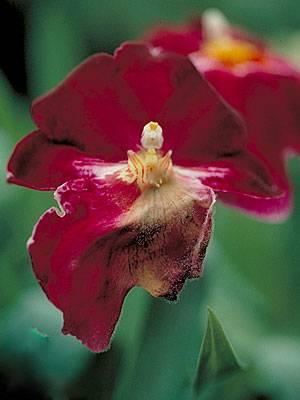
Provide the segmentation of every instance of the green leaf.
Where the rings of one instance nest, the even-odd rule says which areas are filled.
[[[115,387],[113,399],[116,400],[125,398],[124,392],[125,394],[128,390],[141,347],[146,323],[146,319],[150,309],[151,301],[150,295],[143,288],[134,288],[127,297],[124,304],[121,318],[117,328],[115,336],[112,345],[113,350],[118,345],[122,350],[122,358],[120,362],[120,370]]]
[[[203,341],[201,346],[196,378],[195,379],[195,389],[197,393],[207,384],[217,380],[229,374],[242,370],[241,364],[238,360],[233,348],[226,335],[221,324],[212,310],[208,306],[208,319],[207,326]]]
[[[152,299],[152,303],[146,318],[146,323],[142,333],[140,349],[132,376],[127,378],[129,383],[129,388],[114,400],[126,399],[137,400],[143,399],[154,400],[178,399],[183,400],[187,398],[186,390],[191,388],[191,380],[197,360],[197,351],[199,344],[199,336],[203,328],[201,315],[205,312],[204,303],[207,295],[208,285],[208,278],[191,282],[187,282],[185,287],[176,303],[170,303],[162,299]]]

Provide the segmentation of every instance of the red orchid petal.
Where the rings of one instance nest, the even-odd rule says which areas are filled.
[[[192,53],[200,51],[202,45],[205,41],[205,33],[203,32],[201,18],[194,18],[185,24],[177,26],[171,25],[158,25],[153,28],[145,35],[144,39],[155,47],[160,48],[165,51],[170,51],[179,54],[187,56]],[[260,40],[252,35],[250,35],[245,31],[231,26],[228,32],[232,38],[252,43],[254,45],[263,51],[265,48],[265,44]]]
[[[38,126],[50,139],[54,139],[58,142],[69,142],[83,151],[95,154],[101,159],[108,161],[118,161],[125,158],[126,151],[130,148],[136,148],[143,127],[147,118],[138,101],[133,95],[130,89],[122,79],[122,66],[117,65],[113,57],[106,54],[100,54],[90,57],[77,68],[59,85],[55,89],[34,101],[32,105],[32,118]]]
[[[221,192],[219,197],[230,204],[240,207],[263,218],[285,218],[291,209],[292,195],[287,176],[284,156],[288,150],[300,153],[300,120],[297,113],[300,108],[300,78],[298,73],[283,60],[270,53],[266,52],[266,45],[242,31],[232,28],[231,36],[254,44],[263,51],[267,60],[263,63],[245,63],[231,70],[217,61],[208,58],[200,54],[201,46],[195,47],[189,55],[195,66],[208,80],[224,98],[232,106],[243,116],[247,124],[249,139],[248,147],[254,157],[265,166],[259,168],[249,165],[240,166],[244,155],[232,154],[233,157],[220,157],[216,164],[231,162],[233,169],[224,178],[224,182],[207,180],[203,182]],[[159,46],[164,50],[168,50],[174,40],[173,29],[163,31],[161,44],[158,30],[148,37],[149,41],[155,40],[155,45]],[[192,48],[194,43],[189,36],[194,29],[193,24],[181,26],[182,37],[177,38],[178,43],[174,43],[174,51],[187,41]],[[266,167],[272,178],[263,184]],[[164,47],[165,40],[169,47]],[[215,162],[209,165],[213,167]]]
[[[28,135],[17,144],[8,164],[8,182],[40,190],[54,190],[63,183],[70,180],[82,177],[91,177],[96,175],[100,176],[105,174],[105,171],[112,170],[112,168],[121,168],[118,164],[110,164],[101,162],[100,160],[80,151],[75,147],[69,144],[59,143],[52,141],[39,131],[36,131]]]
[[[191,184],[187,178],[165,185],[160,188],[146,191],[139,196],[135,185],[126,185],[110,176],[109,180],[93,179],[81,179],[67,183],[58,188],[56,195],[65,212],[64,216],[59,216],[55,209],[50,209],[40,219],[29,242],[29,249],[35,274],[48,297],[64,314],[64,333],[70,333],[78,338],[93,351],[102,351],[108,347],[115,325],[118,319],[124,298],[133,285],[142,286],[154,296],[163,296],[173,301],[181,289],[186,279],[201,275],[203,261],[211,232],[211,219],[214,196],[213,191],[194,180]]]
[[[159,47],[166,51],[174,52],[185,56],[193,52],[198,50],[202,41],[202,34],[200,21],[199,22],[180,26],[169,26],[159,25],[155,27],[144,36],[145,40],[150,43],[155,47]]]
[[[214,93],[203,90],[197,86],[197,82],[190,80],[188,85],[178,90],[178,96],[171,99],[162,112],[162,120],[168,120],[168,132],[171,134],[165,138],[165,147],[173,150],[173,159],[175,164],[189,166],[195,166],[204,162],[212,162],[224,157],[230,157],[234,154],[238,153],[245,146],[246,134],[243,124],[239,116],[232,110],[217,99]],[[183,116],[185,112],[191,113],[188,119]],[[188,93],[194,93],[190,97]],[[182,98],[187,99],[182,102]],[[205,98],[205,102],[200,100]]]
[[[218,194],[218,198],[228,204],[239,208],[257,217],[272,221],[277,221],[285,219],[288,215],[291,209],[291,205],[290,190],[287,184],[287,181],[283,181],[281,176],[274,172],[273,175],[268,174],[264,165],[250,155],[252,154],[242,153],[235,159],[227,159],[208,164],[194,169],[196,175],[198,172],[198,177],[202,183],[210,187]]]
[[[198,18],[189,23],[182,25],[158,25],[151,29],[143,38],[149,43],[150,43],[155,47],[159,47],[165,51],[169,51],[186,56],[195,51],[199,50],[203,37],[200,19]]]
[[[288,215],[292,202],[292,194],[288,180],[285,163],[285,156],[289,150],[300,154],[300,120],[298,114],[300,107],[300,78],[290,67],[286,66],[285,76],[263,70],[249,73],[243,76],[239,76],[225,70],[211,70],[206,72],[206,77],[210,81],[229,103],[235,107],[243,116],[247,123],[249,138],[249,149],[258,158],[262,159],[272,173],[274,183],[281,189],[283,196],[277,200],[282,201],[281,208],[283,212],[283,217]]]
[[[113,57],[102,54],[90,58],[69,75],[69,77],[54,90],[34,102],[32,108],[33,118],[42,131],[50,138],[63,142],[70,142],[80,149],[94,154],[104,161],[116,161],[124,158],[125,152],[129,149],[135,149],[139,143],[143,126],[151,120],[158,121],[164,129],[165,149],[173,149],[178,160],[199,161],[203,158],[207,159],[214,158],[221,152],[234,152],[242,146],[244,138],[239,119],[228,108],[206,82],[196,71],[188,59],[174,54],[158,54],[145,45],[129,43],[122,46]]]
[[[119,183],[110,184],[102,180],[80,180],[67,183],[58,190],[57,195],[62,206],[65,210],[66,214],[62,217],[58,215],[55,209],[51,209],[44,214],[39,221],[29,242],[29,250],[32,260],[34,272],[48,297],[64,314],[64,333],[70,333],[78,338],[93,351],[102,351],[108,347],[115,325],[118,319],[123,301],[128,291],[134,284],[128,270],[122,270],[122,266],[111,262],[110,257],[117,257],[117,247],[113,249],[107,245],[117,239],[120,232],[116,229],[119,219],[128,210],[138,194],[135,185],[126,185]],[[120,199],[120,190],[124,195]]]
[[[206,83],[201,76],[196,74],[192,64],[186,62],[187,58],[164,55],[158,55],[154,57],[147,47],[135,45],[141,49],[138,54],[136,49],[131,43],[117,54],[117,58],[122,65],[128,64],[125,69],[124,78],[143,104],[151,120],[157,120],[161,125],[164,131],[164,146],[166,150],[172,149],[174,162],[183,165],[188,165],[217,159],[225,154],[232,154],[241,149],[245,144],[246,136],[242,122],[237,114],[220,100],[219,96]],[[155,84],[154,88],[149,88],[149,83],[153,75]]]
[[[265,157],[276,171],[283,172],[284,170],[283,161],[284,163],[283,154],[287,149],[300,152],[300,120],[299,116],[300,102],[300,76],[290,68],[286,67],[285,75],[282,75],[261,69],[255,72],[249,73],[242,77],[226,71],[212,70],[205,73],[206,77],[216,88],[225,99],[242,114],[247,122],[249,134],[249,138],[252,148],[257,148]]]

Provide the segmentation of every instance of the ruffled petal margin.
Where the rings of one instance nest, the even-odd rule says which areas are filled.
[[[56,196],[63,212],[53,208],[49,210],[40,218],[28,243],[28,248],[32,259],[33,269],[37,278],[50,301],[63,312],[64,320],[63,333],[74,335],[93,351],[99,352],[108,348],[114,329],[119,317],[125,296],[133,286],[142,286],[154,296],[162,296],[173,301],[181,289],[186,279],[200,276],[202,269],[202,264],[210,236],[212,208],[214,201],[214,195],[211,189],[194,182],[189,188],[193,188],[193,194],[180,184],[163,185],[162,189],[145,191],[141,196],[135,185],[128,185],[112,176],[108,179],[81,179],[66,183],[57,189]]]
[[[104,351],[109,345],[110,339],[119,316],[124,298],[129,290],[134,284],[132,277],[124,266],[112,261],[118,257],[118,250],[114,244],[121,231],[117,228],[119,219],[127,212],[138,194],[134,186],[123,185],[119,183],[112,185],[102,180],[87,180],[83,179],[67,183],[58,189],[56,197],[64,211],[62,215],[56,208],[50,209],[40,218],[28,243],[28,249],[32,259],[34,273],[50,301],[64,313],[64,322],[63,333],[69,333],[75,336],[93,351]],[[121,185],[127,196],[119,198]]]

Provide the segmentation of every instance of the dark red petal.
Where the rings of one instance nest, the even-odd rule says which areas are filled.
[[[124,78],[140,100],[147,112],[150,120],[156,120],[161,124],[164,134],[164,150],[172,149],[174,162],[183,165],[201,162],[218,158],[225,153],[233,153],[239,150],[244,145],[246,136],[242,122],[236,113],[224,103],[216,93],[199,74],[196,74],[193,65],[184,57],[165,54],[155,56],[144,46],[131,44],[124,47],[117,55],[117,59],[124,67]],[[148,87],[152,79],[154,86]],[[125,68],[125,62],[129,63]],[[139,53],[136,48],[140,48]]]
[[[285,75],[281,75],[263,70],[250,73],[242,77],[237,76],[231,73],[223,71],[207,71],[206,76],[209,80],[232,106],[233,106],[244,116],[248,126],[250,143],[262,152],[266,158],[270,161],[276,170],[283,169],[283,153],[288,149],[300,152],[300,119],[299,115],[300,103],[300,76],[291,69]]]
[[[91,152],[106,161],[116,161],[124,158],[125,152],[129,149],[135,149],[139,143],[143,126],[151,120],[158,121],[164,130],[165,150],[172,149],[179,161],[197,162],[218,157],[220,152],[233,152],[240,148],[244,141],[243,130],[239,120],[197,72],[187,58],[167,53],[159,54],[144,44],[129,43],[122,46],[116,53],[114,58],[103,54],[92,57],[80,66],[60,85],[54,90],[33,103],[32,111],[34,120],[47,136],[60,142],[68,141],[84,151]]]
[[[263,163],[254,158],[251,154],[242,153],[237,157],[230,158],[215,162],[197,169],[200,173],[199,177],[202,183],[210,187],[218,194],[218,198],[230,205],[237,207],[257,217],[272,221],[281,220],[287,217],[291,208],[290,190],[287,184],[287,181],[283,181],[281,176],[275,173],[270,174]]]
[[[55,209],[51,209],[43,215],[36,226],[28,246],[36,276],[48,297],[64,314],[64,333],[70,333],[78,338],[93,351],[102,351],[108,347],[114,328],[119,316],[124,297],[134,283],[127,269],[123,269],[121,265],[112,261],[118,254],[118,249],[112,247],[111,243],[118,238],[119,232],[117,228],[119,218],[128,210],[138,194],[134,185],[125,185],[119,182],[110,183],[99,179],[80,180],[67,183],[58,189],[57,194],[59,200],[66,213],[63,217],[58,215]],[[123,195],[120,199],[120,190]]]
[[[191,77],[185,84],[178,88],[177,95],[170,100],[162,112],[162,120],[168,120],[168,134],[165,139],[165,147],[173,150],[173,159],[175,164],[189,166],[195,166],[204,162],[214,161],[237,153],[245,146],[246,138],[246,132],[242,121],[236,113],[217,98],[216,94],[199,84],[199,82]],[[185,114],[189,114],[189,118],[185,118]]]
[[[271,71],[263,70],[249,73],[242,77],[228,71],[214,70],[206,71],[206,77],[216,88],[230,104],[234,106],[242,115],[247,123],[249,138],[249,148],[253,154],[263,159],[274,178],[274,182],[285,195],[286,211],[292,202],[292,194],[289,186],[285,163],[285,156],[290,152],[300,153],[300,120],[299,116],[300,102],[300,82],[299,75],[293,71],[291,67],[286,66],[285,74],[280,75]]]
[[[108,161],[121,160],[125,158],[126,150],[131,147],[135,149],[144,124],[149,121],[144,122],[147,118],[139,103],[138,99],[134,97],[130,89],[122,79],[122,66],[118,66],[113,57],[106,54],[99,54],[89,58],[77,68],[59,85],[55,89],[34,101],[32,105],[32,115],[33,119],[40,129],[50,138],[61,142],[68,141],[83,151],[95,154],[101,159]]]
[[[201,18],[194,18],[186,24],[176,26],[172,25],[158,25],[153,27],[143,38],[154,46],[159,48],[164,51],[168,51],[187,56],[192,53],[200,51],[203,43],[205,43],[205,32],[203,32]],[[245,31],[234,27],[230,27],[229,32],[231,37],[243,41],[249,42],[256,46],[264,52],[265,44],[260,40],[252,35],[250,35]]]
[[[198,23],[194,23],[185,25],[177,26],[165,26],[163,25],[155,27],[145,35],[145,40],[150,43],[155,47],[159,47],[165,51],[170,51],[179,54],[183,55],[187,55],[198,50],[202,41],[202,34],[201,25],[198,20]]]
[[[109,168],[114,167],[111,165],[100,161],[79,150],[71,144],[65,143],[59,143],[49,139],[38,130],[28,135],[17,144],[8,164],[8,180],[9,182],[39,190],[54,190],[63,183],[69,180],[84,177],[99,175]],[[114,164],[115,168],[121,167],[116,164]]]

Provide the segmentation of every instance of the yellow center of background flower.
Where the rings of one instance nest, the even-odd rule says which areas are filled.
[[[210,58],[217,60],[226,66],[231,67],[247,62],[254,61],[259,62],[263,62],[263,55],[262,51],[258,49],[255,45],[241,40],[233,39],[227,37],[223,38],[220,38],[213,40],[208,41],[202,46],[201,53]]]

